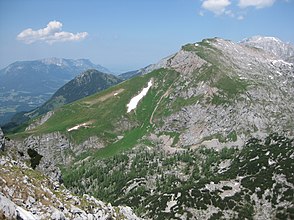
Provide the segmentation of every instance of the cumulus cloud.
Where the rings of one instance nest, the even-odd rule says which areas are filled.
[[[220,16],[226,16],[237,19],[237,20],[241,20],[245,19],[245,14],[246,10],[244,10],[248,7],[252,7],[256,9],[259,9],[273,6],[276,1],[277,0],[199,0],[202,2],[201,5],[201,11],[197,14],[200,16],[204,16],[205,11],[202,10],[204,9],[213,12],[215,15]],[[285,2],[289,2],[293,0],[291,0],[282,0]]]
[[[275,0],[239,0],[239,2],[238,6],[242,8],[250,7],[250,6],[254,7],[258,9],[266,7],[268,7],[272,6],[275,2]]]
[[[62,23],[58,21],[50,21],[45,28],[37,30],[34,30],[30,28],[23,30],[22,32],[18,34],[17,39],[26,43],[29,44],[40,41],[41,42],[45,42],[51,44],[57,42],[73,41],[77,41],[85,39],[88,35],[88,33],[87,32],[75,33],[77,34],[62,31]]]
[[[221,14],[225,13],[226,9],[226,7],[230,5],[231,4],[230,0],[204,0],[202,4],[202,8],[203,8],[212,12],[217,15],[221,15]]]

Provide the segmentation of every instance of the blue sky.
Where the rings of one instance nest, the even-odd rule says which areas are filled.
[[[47,57],[78,58],[88,58],[93,62],[104,66],[115,72],[134,70],[155,62],[179,50],[181,46],[187,43],[200,41],[205,38],[220,37],[236,41],[255,35],[275,36],[284,41],[294,43],[294,0],[0,0],[0,69],[17,60],[33,60]]]

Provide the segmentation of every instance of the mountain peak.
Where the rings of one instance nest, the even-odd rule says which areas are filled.
[[[283,42],[279,38],[267,36],[252,36],[254,37],[247,38],[241,41],[240,44],[258,48],[263,49],[263,50],[272,54],[279,58],[292,63],[294,62],[294,47],[292,44]]]
[[[40,61],[44,64],[49,65],[66,66],[72,65],[75,66],[92,66],[96,65],[94,64],[88,59],[69,59],[53,57],[48,57],[50,58],[46,58],[36,61]]]
[[[255,35],[257,36],[253,36],[248,38],[243,39],[240,43],[251,42],[257,42],[255,43],[260,42],[258,43],[265,42],[270,42],[283,43],[279,38],[271,36],[267,36]]]

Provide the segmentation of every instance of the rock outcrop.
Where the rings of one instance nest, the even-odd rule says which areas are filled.
[[[92,197],[93,196],[84,195],[80,197],[74,195],[57,182],[37,171],[33,170],[24,163],[23,162],[14,160],[6,156],[0,156],[0,219],[22,219],[26,220],[53,219],[57,220],[76,219],[84,220],[93,219],[131,219],[135,220],[139,219],[133,212],[131,208],[124,206],[113,207],[111,204],[107,204]]]
[[[5,147],[5,139],[3,131],[1,130],[1,126],[0,129],[0,152],[2,150],[3,151]]]
[[[36,128],[36,127],[41,125],[45,123],[54,113],[53,111],[50,111],[48,112],[44,115],[40,117],[40,118],[36,120],[26,128],[26,131],[32,130],[32,129]]]
[[[55,133],[51,133],[38,136],[30,136],[23,141],[11,143],[12,147],[16,146],[18,151],[22,158],[22,160],[26,160],[30,161],[32,167],[37,170],[41,171],[52,178],[57,181],[61,179],[61,173],[57,165],[60,164],[68,164],[73,159],[70,153],[71,151],[71,145],[67,137],[63,135],[58,132],[53,132]]]
[[[174,59],[178,56],[184,58],[179,60],[180,65],[172,65],[168,67],[180,71],[181,75],[174,84],[169,96],[169,102],[164,103],[168,106],[159,106],[170,110],[171,114],[163,118],[164,123],[156,132],[176,132],[180,134],[178,143],[178,147],[184,147],[201,145],[207,140],[218,139],[222,142],[229,142],[231,134],[236,134],[233,141],[241,140],[235,144],[242,147],[246,138],[254,137],[263,138],[268,135],[268,131],[284,132],[288,135],[294,135],[293,129],[287,125],[294,124],[293,98],[294,94],[294,65],[284,61],[274,55],[258,49],[226,40],[215,38],[216,39],[205,40],[199,44],[190,44],[183,47],[184,52],[180,51],[177,55],[170,59],[170,63],[175,63]],[[185,59],[186,54],[195,54],[188,56],[192,59]],[[180,99],[181,106],[176,106]],[[196,66],[189,70],[188,66]],[[174,109],[175,105],[179,110]],[[163,120],[159,117],[158,121]]]

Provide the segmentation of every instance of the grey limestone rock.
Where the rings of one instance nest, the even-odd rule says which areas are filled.
[[[5,147],[5,137],[3,132],[0,126],[0,150],[2,150],[3,151]]]
[[[27,131],[31,130],[45,123],[54,113],[54,111],[50,111],[48,112],[39,119],[38,119],[27,127],[26,130]]]
[[[1,156],[0,173],[0,219],[26,219],[31,220],[38,219],[50,219],[59,220],[80,219],[84,220],[93,219],[131,219],[135,220],[139,219],[133,212],[131,208],[127,207],[115,207],[110,204],[107,204],[89,195],[78,196],[74,195],[62,185],[55,187],[56,184],[52,178],[47,175],[45,176],[39,172],[33,170],[29,167],[23,166],[23,161],[16,161],[7,156]],[[9,181],[9,188],[7,185]]]
[[[4,196],[0,194],[0,211],[1,209],[5,217],[6,216],[10,216],[12,218],[16,218],[16,205],[11,201]]]
[[[282,60],[274,54],[263,51],[247,45],[234,43],[234,42],[216,38],[212,40],[205,40],[205,43],[209,45],[209,51],[204,54],[204,58],[197,58],[197,53],[192,51],[184,52],[181,51],[171,59],[169,68],[173,68],[181,73],[181,77],[175,83],[172,91],[169,96],[170,98],[168,105],[172,106],[172,103],[179,99],[187,100],[195,99],[194,103],[183,105],[178,110],[163,118],[164,123],[158,130],[159,133],[164,131],[180,133],[178,147],[200,146],[206,140],[211,140],[215,138],[222,138],[224,142],[231,142],[227,137],[231,134],[235,132],[238,140],[235,145],[242,146],[245,139],[252,137],[263,138],[270,131],[285,133],[288,135],[293,135],[294,102],[294,65],[286,62]],[[208,72],[210,65],[219,66],[219,69]],[[200,45],[195,45],[195,52]],[[199,80],[196,80],[199,75],[203,76]],[[215,74],[212,77],[206,74]]]

